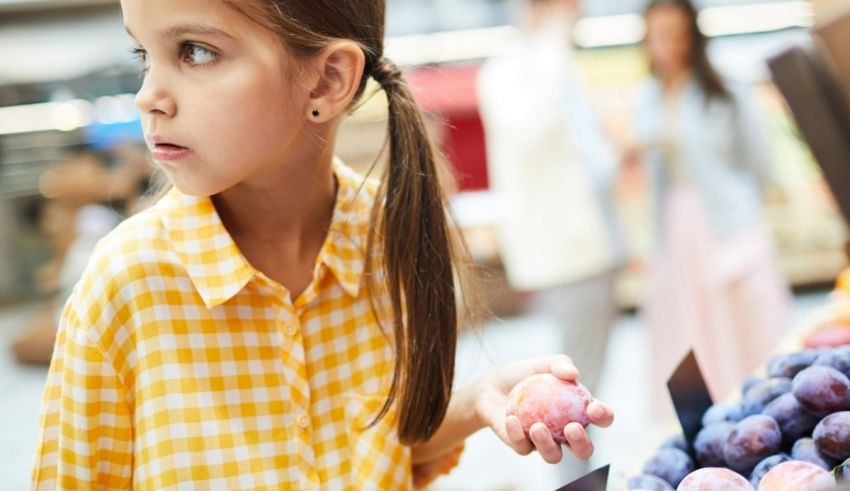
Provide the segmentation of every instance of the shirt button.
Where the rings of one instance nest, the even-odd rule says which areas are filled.
[[[297,425],[302,429],[306,429],[310,426],[310,421],[307,415],[303,414],[297,418]]]
[[[285,327],[284,331],[286,335],[291,337],[296,335],[298,332],[298,327],[293,324],[287,324]]]

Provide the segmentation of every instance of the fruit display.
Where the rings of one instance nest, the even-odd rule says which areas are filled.
[[[774,356],[767,365],[766,378],[748,378],[739,401],[714,404],[702,414],[703,405],[691,419],[698,427],[691,428],[692,442],[680,434],[668,438],[640,470],[642,474],[628,481],[628,490],[710,490],[717,489],[762,491],[809,490],[834,489],[835,481],[850,480],[850,346],[810,349]]]
[[[850,459],[846,460],[842,466],[836,468],[834,473],[835,477],[839,482],[843,482],[850,481]]]
[[[628,489],[646,491],[675,491],[675,489],[668,483],[664,480],[656,476],[652,475],[643,474],[638,476],[633,477],[628,480]]]
[[[793,460],[809,462],[827,470],[831,469],[835,466],[835,462],[821,453],[818,449],[813,438],[801,438],[794,443],[791,452],[791,456]]]
[[[827,366],[836,369],[844,375],[850,378],[850,346],[846,346],[844,347],[830,350],[820,354],[812,365],[819,366]]]
[[[764,459],[773,455],[781,449],[782,435],[777,422],[769,416],[759,414],[747,417],[735,425],[728,437],[723,448],[723,457],[728,467],[744,475],[749,475],[754,468]]]
[[[758,489],[762,480],[767,473],[775,467],[782,463],[792,460],[787,454],[776,454],[761,461],[755,468],[751,474],[750,479],[750,483],[754,489]]]
[[[824,326],[808,335],[804,341],[804,345],[809,348],[817,348],[834,347],[850,345],[850,325],[841,323],[837,323]]]
[[[825,308],[813,315],[809,322],[808,334],[803,337],[802,344],[807,348],[813,349],[822,348],[832,348],[850,345],[850,268],[847,268],[838,278],[836,282],[836,288],[830,296],[828,304]]]
[[[508,397],[507,414],[518,417],[526,434],[534,423],[539,422],[545,424],[556,442],[564,444],[566,440],[564,429],[567,424],[576,422],[586,427],[591,423],[586,411],[592,400],[592,396],[586,387],[579,383],[562,380],[550,374],[539,374],[525,378],[512,389]]]
[[[736,422],[742,419],[741,408],[741,404],[725,404],[721,403],[713,406],[703,415],[702,422],[703,427],[707,427],[715,423],[724,422]],[[686,445],[683,440],[683,445]]]
[[[786,393],[781,396],[770,403],[763,409],[762,413],[773,418],[778,424],[786,444],[792,444],[801,438],[810,434],[820,420],[817,417],[805,410],[796,398],[792,393]]]
[[[662,448],[651,458],[646,462],[643,468],[643,473],[647,475],[653,475],[662,479],[674,487],[678,486],[685,477],[695,470],[694,462],[686,452],[676,448]]]
[[[834,412],[850,409],[850,379],[831,367],[821,366],[812,366],[803,370],[794,378],[793,387],[793,395],[807,411],[816,416],[823,417]]]
[[[850,458],[850,411],[844,411],[829,415],[822,420],[817,426],[814,431],[813,436],[817,449],[825,456],[841,461]]]
[[[741,475],[724,468],[713,468],[709,467],[700,469],[692,473],[685,478],[678,487],[676,491],[711,491],[715,490],[738,491],[753,491],[752,486]]]
[[[740,406],[742,417],[760,414],[765,407],[772,401],[780,396],[789,392],[792,387],[792,382],[790,378],[782,377],[772,377],[765,380],[757,382],[743,396]]]
[[[694,450],[697,462],[704,467],[716,467],[725,465],[724,448],[730,434],[735,427],[735,423],[725,421],[706,426],[698,433],[694,443]]]
[[[791,379],[804,369],[812,365],[816,361],[820,354],[817,350],[804,350],[796,352],[785,354],[773,357],[769,362],[767,368],[767,372],[770,377],[785,377]]]
[[[759,485],[758,491],[831,491],[835,489],[835,481],[829,472],[815,465],[806,462],[794,461],[788,461],[775,466],[763,477]]]
[[[850,267],[841,273],[836,280],[835,290],[839,293],[850,293]]]

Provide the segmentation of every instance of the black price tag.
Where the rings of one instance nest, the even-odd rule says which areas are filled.
[[[692,445],[697,434],[702,428],[702,418],[704,414],[713,404],[712,400],[692,349],[681,363],[668,381],[668,389],[688,446],[692,450]]]
[[[565,486],[558,489],[557,491],[606,491],[608,479],[610,469],[610,465],[607,465],[592,472]]]

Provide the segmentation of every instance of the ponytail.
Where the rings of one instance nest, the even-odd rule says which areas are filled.
[[[389,161],[373,212],[373,222],[378,225],[370,230],[368,251],[379,233],[385,279],[379,287],[385,288],[390,297],[396,356],[389,396],[375,421],[384,417],[394,400],[398,399],[399,440],[407,444],[425,441],[433,435],[445,417],[453,385],[458,319],[452,241],[445,199],[439,179],[435,153],[427,135],[423,118],[400,71],[392,62],[382,57],[374,65],[371,74],[386,93],[388,103]],[[367,270],[371,269],[371,261],[367,260]]]

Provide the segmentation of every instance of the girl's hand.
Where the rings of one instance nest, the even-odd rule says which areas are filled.
[[[579,373],[569,357],[565,355],[556,355],[512,363],[496,369],[480,380],[481,386],[475,409],[481,421],[492,429],[501,440],[521,455],[527,455],[536,449],[545,461],[553,464],[562,460],[563,454],[561,446],[555,442],[546,426],[542,423],[535,423],[529,430],[530,437],[526,436],[519,419],[515,416],[507,416],[508,394],[520,381],[531,375],[542,373],[550,373],[562,379],[572,381],[577,380]],[[585,460],[592,455],[594,447],[585,430],[580,423],[570,423],[564,429],[568,449],[578,458]],[[605,405],[595,400],[587,408],[588,415],[592,423],[603,428],[611,425],[614,418],[613,412]]]

